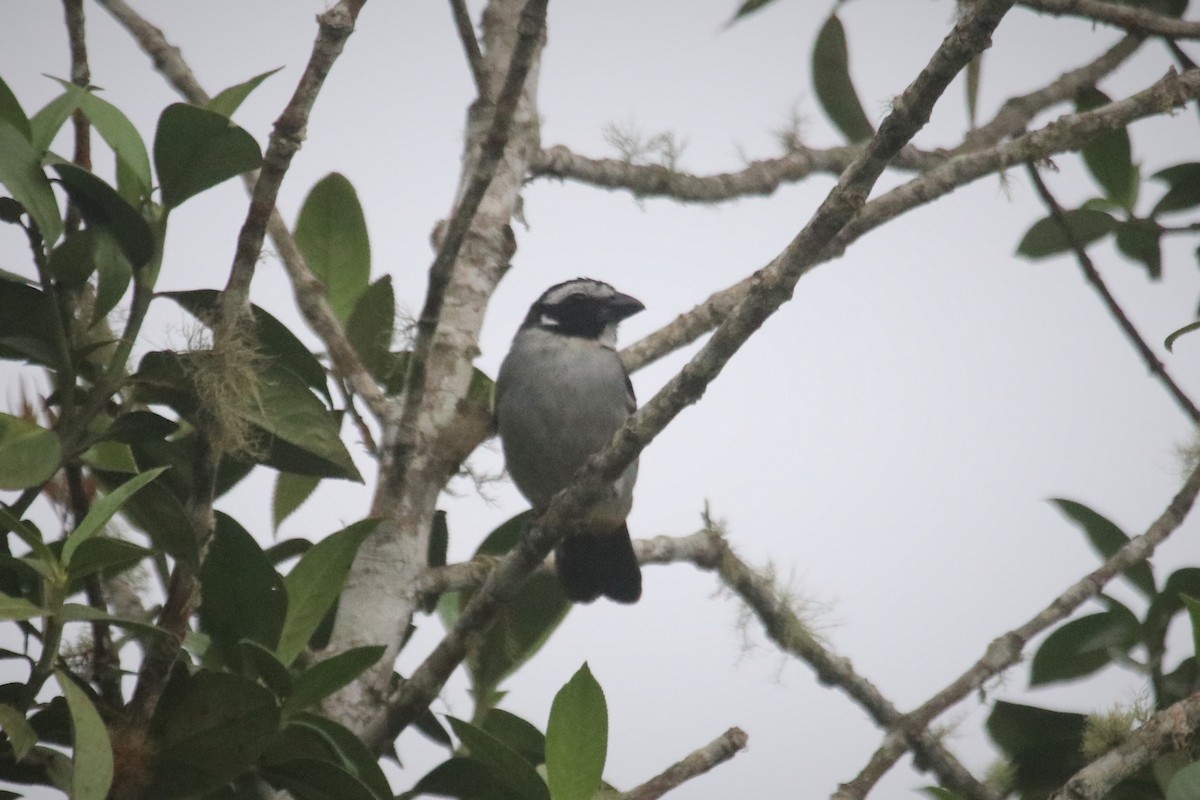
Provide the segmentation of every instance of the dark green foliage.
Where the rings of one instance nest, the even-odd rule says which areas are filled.
[[[163,205],[169,209],[177,207],[191,197],[228,179],[258,167],[262,158],[258,145],[248,133],[230,122],[226,115],[180,102],[167,107],[160,117],[154,143],[154,160],[160,183]]]
[[[850,142],[855,143],[870,139],[874,134],[874,129],[863,109],[849,73],[849,62],[845,31],[839,18],[834,13],[828,19],[819,33],[813,49],[812,62],[812,72],[814,89],[822,108],[834,124]]]

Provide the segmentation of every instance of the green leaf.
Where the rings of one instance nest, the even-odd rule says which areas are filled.
[[[114,151],[118,166],[118,182],[121,195],[132,203],[139,203],[149,197],[153,182],[149,157],[144,144],[133,123],[118,109],[92,92],[60,79],[55,79],[68,93],[77,93],[77,105],[87,117],[100,135]]]
[[[775,0],[744,0],[739,6],[733,18],[729,24],[759,10]]]
[[[57,310],[40,290],[24,283],[0,279],[0,358],[27,361],[55,368],[59,361],[55,332],[54,321]]]
[[[57,613],[64,622],[87,622],[104,621],[116,626],[129,629],[140,634],[163,635],[171,637],[171,633],[143,620],[129,618],[107,613],[101,610],[88,605],[69,603],[65,603]]]
[[[40,485],[51,478],[59,468],[62,458],[61,446],[57,434],[19,417],[0,413],[0,490],[18,490]]]
[[[1104,190],[1107,197],[1127,209],[1131,209],[1135,203],[1139,183],[1137,173],[1132,161],[1130,139],[1124,126],[1116,129],[1103,131],[1095,136],[1082,150],[1084,161],[1095,180]],[[1084,112],[1110,104],[1112,99],[1094,87],[1085,87],[1076,94],[1075,103],[1077,112]]]
[[[110,574],[120,572],[136,564],[154,552],[127,541],[106,537],[96,537],[87,540],[77,547],[70,564],[69,577],[72,582],[76,582],[87,576],[104,571]]]
[[[287,598],[282,581],[253,537],[231,517],[218,512],[212,543],[200,571],[201,585],[200,630],[209,635],[213,646],[224,663],[236,669],[240,664],[240,641],[250,640],[272,650],[277,646],[287,610]]]
[[[159,798],[190,797],[226,783],[252,765],[280,727],[280,712],[270,690],[235,675],[202,670],[191,676],[183,669],[175,672],[149,726],[155,749],[151,780],[146,796]]]
[[[861,105],[849,73],[848,50],[844,28],[836,14],[832,14],[821,28],[814,46],[812,58],[812,77],[817,98],[826,114],[835,125],[852,144],[870,139],[875,132]]]
[[[353,524],[329,536],[312,546],[284,579],[288,602],[287,613],[276,653],[284,664],[290,665],[304,648],[324,616],[339,596],[353,560],[361,544],[378,527],[378,520],[368,519]]]
[[[93,256],[97,273],[97,288],[91,324],[102,319],[118,304],[125,294],[133,275],[133,268],[115,238],[104,229],[93,229]]]
[[[1129,542],[1129,537],[1114,523],[1086,506],[1073,501],[1058,498],[1050,500],[1066,516],[1081,527],[1093,547],[1103,558],[1108,559]],[[1143,561],[1133,565],[1125,571],[1124,576],[1137,588],[1150,599],[1154,598],[1157,592],[1153,574],[1149,564]]]
[[[1166,800],[1194,800],[1200,796],[1200,761],[1189,765],[1176,772],[1167,787]]]
[[[0,619],[11,621],[20,621],[38,618],[46,614],[45,610],[23,598],[13,597],[0,592]]]
[[[7,737],[12,750],[13,758],[19,763],[36,744],[39,736],[26,719],[24,713],[7,704],[0,704],[0,728]]]
[[[607,751],[608,719],[607,708],[603,691],[585,662],[572,678],[557,693],[553,702],[547,727],[545,749],[548,780],[551,793],[555,800],[590,800],[600,784]]]
[[[356,192],[350,182],[341,174],[331,173],[316,184],[305,199],[295,226],[294,236],[310,268],[325,285],[327,295],[335,313],[343,322],[348,319],[360,294],[366,289],[370,273],[370,247],[365,220]]]
[[[299,758],[260,768],[263,777],[276,788],[287,791],[298,800],[380,800],[377,796],[360,780],[341,767],[326,761],[308,758]]]
[[[88,467],[96,471],[134,475],[139,472],[138,466],[131,447],[125,444],[111,441],[97,441],[79,456],[80,461]]]
[[[1048,796],[1087,763],[1080,748],[1087,718],[1080,714],[1058,712],[1046,709],[998,701],[989,716],[986,725],[989,735],[1007,756],[1014,769],[1014,787],[1023,796]]]
[[[1140,262],[1146,267],[1148,275],[1154,281],[1162,278],[1162,257],[1160,244],[1162,229],[1153,219],[1131,219],[1119,225],[1116,232],[1116,244],[1119,251],[1130,259]]]
[[[1167,336],[1163,343],[1168,351],[1172,351],[1174,342],[1181,336],[1196,330],[1200,328],[1200,320],[1181,327]]]
[[[301,538],[289,538],[280,541],[263,551],[274,567],[289,559],[301,556],[312,547],[311,541]]]
[[[82,215],[89,225],[102,228],[112,235],[121,251],[136,271],[149,263],[155,252],[155,239],[149,225],[139,212],[115,190],[105,182],[91,173],[72,164],[56,163],[52,166],[58,174],[64,188],[79,208]]]
[[[499,781],[496,770],[490,765],[479,759],[471,757],[455,756],[436,766],[420,779],[410,792],[402,797],[417,797],[431,794],[457,798],[461,800],[512,800],[510,796]]]
[[[302,713],[294,717],[289,727],[300,727],[316,733],[324,740],[337,757],[344,768],[370,788],[380,800],[392,800],[391,788],[379,764],[376,756],[369,751],[360,739],[343,726],[323,717],[308,713]]]
[[[80,523],[64,542],[61,558],[64,566],[69,566],[73,553],[85,541],[100,532],[113,516],[117,513],[128,498],[165,471],[165,468],[156,468],[137,475],[96,501]]]
[[[19,130],[0,119],[0,182],[24,208],[40,231],[46,244],[51,246],[59,239],[63,231],[58,205],[49,181],[42,169],[40,154]]]
[[[160,116],[154,144],[154,160],[161,186],[163,204],[169,209],[175,208],[193,196],[238,175],[256,168],[261,164],[262,157],[258,144],[249,133],[230,122],[227,117],[217,112],[177,102],[167,107]]]
[[[1150,177],[1164,182],[1169,186],[1168,190],[1155,206],[1151,216],[1185,210],[1200,206],[1200,163],[1184,163],[1167,168],[1155,173]]]
[[[106,727],[85,691],[78,686],[70,676],[61,670],[56,670],[55,675],[68,704],[73,732],[73,765],[70,796],[72,800],[105,800],[113,780],[113,752]]]
[[[1038,221],[1028,230],[1017,248],[1017,254],[1032,259],[1039,259],[1071,251],[1072,244],[1059,221],[1053,217],[1049,216]],[[1076,243],[1082,247],[1103,238],[1114,230],[1118,223],[1112,216],[1099,210],[1082,208],[1063,212],[1065,223]]]
[[[273,651],[251,640],[245,639],[237,643],[240,653],[239,660],[242,666],[242,673],[247,677],[256,677],[280,699],[288,698],[294,689],[295,681],[286,666],[278,660]]]
[[[78,107],[81,99],[81,92],[64,92],[37,112],[30,118],[31,142],[39,157],[46,154],[58,132]]]
[[[1143,637],[1152,653],[1161,653],[1165,645],[1165,638],[1169,627],[1175,615],[1185,608],[1182,596],[1200,597],[1200,568],[1192,567],[1184,567],[1173,572],[1165,581],[1161,591],[1153,597],[1145,618]]]
[[[367,287],[358,298],[346,326],[347,337],[367,368],[376,379],[384,381],[392,368],[394,359],[389,349],[394,335],[395,315],[395,304],[391,276],[384,276]]]
[[[1110,663],[1115,656],[1128,653],[1138,642],[1139,627],[1138,620],[1126,607],[1117,606],[1108,611],[1085,616],[1065,623],[1050,633],[1039,647],[1032,660],[1030,686],[1037,686],[1055,682],[1073,680],[1092,674]]]
[[[48,263],[50,273],[63,285],[74,288],[82,286],[96,269],[94,255],[94,232],[90,230],[71,232],[51,251]]]
[[[534,766],[546,763],[546,737],[539,729],[527,721],[503,709],[493,708],[488,710],[483,722],[483,729],[511,747]]]
[[[1184,594],[1179,597],[1187,609],[1190,619],[1193,637],[1193,654],[1200,655],[1200,599]]]
[[[281,67],[260,74],[246,81],[227,88],[223,90],[205,104],[206,109],[230,118],[232,115],[253,90],[257,88],[265,79],[280,71]]]
[[[275,449],[267,455],[266,463],[286,471],[325,477],[337,477],[362,482],[361,477],[340,435],[338,417],[327,409],[298,376],[277,365],[271,365],[260,375],[259,402],[247,411],[246,418],[291,449]]]
[[[31,549],[33,555],[42,562],[45,568],[36,570],[43,575],[47,575],[50,571],[59,569],[58,557],[50,550],[44,542],[38,529],[32,524],[19,518],[4,505],[0,503],[0,530],[9,530],[17,534]]]
[[[532,766],[507,745],[481,729],[462,720],[448,715],[447,719],[455,733],[469,751],[472,757],[483,762],[493,769],[496,776],[512,800],[550,800],[550,794],[545,783]]]
[[[369,646],[355,648],[318,662],[303,672],[296,680],[294,692],[284,707],[285,715],[293,714],[319,702],[350,683],[364,671],[379,661],[385,650],[385,646]]]
[[[153,412],[142,410],[135,410],[127,412],[116,418],[103,435],[108,440],[129,444],[146,439],[164,439],[179,430],[179,424]]]
[[[979,52],[968,64],[966,70],[965,89],[968,118],[968,123],[971,130],[975,130],[977,119],[978,97],[982,65],[983,53]]]
[[[29,142],[32,137],[30,123],[26,114],[7,83],[0,79],[0,123],[7,123],[15,129]]]
[[[276,531],[284,520],[300,507],[311,495],[319,484],[321,479],[315,476],[299,475],[279,471],[274,487],[272,509],[273,527]]]

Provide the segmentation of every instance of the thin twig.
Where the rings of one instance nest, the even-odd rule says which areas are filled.
[[[978,179],[1016,165],[1047,158],[1055,154],[1079,149],[1101,131],[1116,129],[1138,119],[1156,115],[1200,97],[1200,70],[1191,70],[1179,76],[1173,70],[1152,85],[1128,98],[1086,112],[1065,115],[1042,128],[985,150],[959,155],[868,202],[854,218],[821,252],[814,263],[824,263],[841,255],[847,247],[865,234],[909,210],[929,203]],[[719,292],[662,328],[623,350],[621,356],[630,370],[638,369],[696,340],[716,327],[748,291],[756,277],[752,275]]]
[[[1161,515],[1148,528],[1145,533],[1133,538],[1097,569],[1086,575],[1053,600],[1048,606],[1022,625],[996,638],[980,659],[965,672],[915,710],[907,714],[893,727],[867,765],[850,783],[843,785],[835,796],[838,800],[860,800],[909,748],[914,737],[926,730],[938,715],[978,689],[988,680],[1019,661],[1024,647],[1032,638],[1068,616],[1087,600],[1098,595],[1107,583],[1133,566],[1146,560],[1162,542],[1182,524],[1200,492],[1200,466],[1189,477]]]
[[[736,352],[777,308],[790,298],[796,282],[815,261],[815,257],[862,206],[870,190],[890,160],[927,121],[934,105],[956,74],[987,45],[992,32],[1013,3],[1009,0],[981,0],[962,16],[913,83],[893,104],[893,109],[859,159],[850,166],[806,226],[768,268],[760,272],[752,288],[700,351],[649,403],[630,417],[612,441],[577,474],[571,486],[558,493],[530,530],[494,570],[444,638],[399,690],[389,696],[387,720],[367,731],[366,740],[372,747],[381,748],[428,706],[467,652],[468,644],[494,620],[496,613],[535,567],[640,452],[684,408],[696,402]]]
[[[709,744],[696,750],[655,777],[622,795],[621,800],[655,800],[689,780],[705,773],[724,762],[729,760],[746,747],[748,739],[747,735],[737,727],[730,729]]]
[[[1067,221],[1064,211],[1044,182],[1034,164],[1027,165],[1027,171],[1040,197],[1066,240],[1087,280],[1099,295],[1109,313],[1135,349],[1152,374],[1159,380],[1186,415],[1196,424],[1200,424],[1200,411],[1187,395],[1169,375],[1165,367],[1139,333],[1106,285],[1088,254],[1085,245],[1080,241]]]
[[[1177,39],[1200,39],[1200,23],[1170,17],[1134,6],[1112,3],[1101,0],[1020,0],[1021,6],[1058,16],[1076,16],[1123,28],[1131,33],[1143,35],[1154,35]]]
[[[474,27],[464,0],[449,0],[454,20],[478,94],[480,98],[488,98],[488,90],[483,58],[478,41],[475,35]]]
[[[641,565],[670,565],[686,563],[716,574],[724,585],[737,594],[763,626],[765,633],[782,651],[806,663],[815,673],[820,683],[838,688],[867,712],[878,726],[886,730],[901,721],[903,716],[872,682],[857,673],[848,659],[834,652],[810,633],[794,606],[769,576],[745,563],[716,530],[705,529],[691,535],[678,537],[661,536],[633,541],[635,553]],[[915,766],[936,776],[939,784],[967,800],[997,800],[996,793],[975,779],[939,738],[924,731],[914,744]],[[477,557],[469,561],[426,570],[415,586],[423,606],[431,606],[443,592],[478,588],[498,562],[496,557]],[[552,574],[552,556],[536,569],[538,573]]]
[[[71,59],[71,82],[76,86],[85,89],[89,86],[91,77],[87,51],[85,18],[82,0],[63,0],[65,19]],[[76,109],[72,115],[74,134],[74,146],[73,163],[86,170],[91,171],[91,147],[90,124],[88,119],[81,109]],[[69,233],[78,230],[81,220],[80,212],[74,202],[69,202],[64,229]]]
[[[858,144],[828,148],[794,147],[781,157],[754,161],[738,171],[707,175],[695,175],[658,165],[634,164],[627,160],[586,158],[560,145],[538,151],[530,170],[533,177],[556,177],[602,188],[629,190],[639,197],[664,197],[689,203],[718,203],[743,197],[771,195],[783,184],[796,182],[815,174],[840,174],[863,149]],[[1072,99],[1080,88],[1090,86],[1128,59],[1141,43],[1141,37],[1127,36],[1087,65],[1065,72],[1039,90],[1008,99],[989,122],[967,133],[962,143],[949,151],[924,151],[907,145],[890,165],[892,169],[923,172],[943,164],[950,157],[987,148],[1022,132],[1033,118],[1053,105]]]
[[[1126,737],[1124,741],[1076,773],[1052,796],[1051,800],[1099,800],[1121,781],[1152,762],[1160,755],[1185,748],[1194,741],[1195,734],[1200,725],[1200,692],[1190,696],[1157,713]]]

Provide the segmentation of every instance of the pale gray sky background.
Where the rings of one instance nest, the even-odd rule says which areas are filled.
[[[972,663],[995,636],[1021,623],[1096,563],[1081,535],[1044,500],[1057,495],[1080,500],[1137,534],[1160,513],[1181,482],[1175,448],[1189,439],[1189,425],[1122,338],[1071,260],[1030,263],[1012,256],[1023,231],[1043,214],[1020,169],[1003,180],[987,178],[876,232],[802,281],[794,299],[740,352],[697,407],[687,410],[644,454],[630,527],[635,537],[693,532],[705,501],[729,526],[731,542],[752,564],[767,565],[823,610],[817,620],[827,640],[904,710],[921,702]],[[542,652],[510,682],[504,706],[544,728],[554,691],[586,660],[607,691],[611,725],[607,779],[628,789],[735,724],[750,734],[750,749],[672,797],[825,797],[859,770],[882,738],[863,712],[777,652],[708,574],[676,566],[647,568],[644,600],[631,608],[602,603],[576,609]],[[681,167],[701,174],[778,154],[772,135],[798,107],[807,144],[841,144],[811,95],[808,61],[816,32],[833,5],[784,0],[726,30],[736,0],[613,0],[605,3],[552,3],[539,91],[544,143],[611,157],[602,132],[609,123],[631,124],[648,134],[669,130],[687,142]],[[372,235],[373,275],[392,274],[400,303],[419,309],[429,260],[429,231],[448,209],[458,174],[464,113],[473,91],[445,2],[396,3],[370,2],[322,94],[279,201],[290,221],[313,183],[332,170],[344,173],[357,187]],[[621,331],[628,344],[764,264],[797,232],[833,183],[820,176],[766,198],[701,208],[541,180],[528,187],[515,261],[489,309],[478,366],[493,375],[528,304],[548,285],[580,274],[606,280],[647,304]],[[307,59],[322,2],[159,1],[137,5],[178,46],[210,93],[282,65],[234,117],[262,143]],[[858,93],[875,122],[920,68],[953,23],[952,2],[863,0],[841,6]],[[1015,9],[1001,25],[984,65],[979,114],[986,120],[1006,97],[1036,88],[1116,42],[1118,32]],[[241,185],[232,181],[189,202],[173,216],[161,287],[175,289],[223,286],[246,203]],[[0,72],[29,111],[52,99],[69,63],[58,2],[0,0]],[[1152,346],[1195,316],[1200,280],[1188,241],[1169,242],[1163,283],[1152,284],[1108,244],[1093,249],[1100,270]],[[98,6],[87,5],[92,79],[150,140],[160,109],[177,99],[129,39]],[[988,696],[1087,712],[1131,699],[1138,682],[1116,671],[1063,690],[1026,693],[1027,665],[1015,667]],[[453,558],[467,557],[492,527],[525,506],[510,484],[492,485],[487,503],[465,482],[447,508]],[[1192,109],[1131,128],[1143,174],[1196,157],[1197,117]],[[370,488],[330,483],[282,528],[281,536],[321,537],[365,513]],[[229,494],[219,505],[269,543],[269,476],[264,472]],[[987,708],[973,699],[942,718],[958,725],[948,742],[973,769],[994,758],[979,729]],[[316,346],[292,307],[291,291],[274,257],[265,257],[252,297]],[[953,86],[916,142],[925,147],[956,145],[965,117],[961,80]],[[1168,69],[1165,49],[1153,43],[1102,86],[1114,97],[1144,87]],[[1049,184],[1069,207],[1096,194],[1076,157],[1061,157]],[[394,782],[403,791],[444,755],[414,732],[397,743],[407,768]],[[1200,336],[1183,339],[1165,362],[1185,388],[1200,397]],[[1197,559],[1197,525],[1189,521],[1155,557],[1157,575]],[[184,319],[165,303],[146,342],[154,348],[185,346]],[[633,376],[640,398],[648,398],[687,358],[682,352]],[[436,619],[424,618],[399,667],[410,671],[442,631]],[[29,272],[17,230],[0,229],[0,267]],[[929,780],[901,767],[883,784],[879,797],[905,797]],[[465,680],[457,675],[435,710],[468,715]],[[493,444],[475,457],[477,468],[498,472],[502,462]],[[12,405],[21,382],[3,365],[3,400]],[[1137,603],[1119,584],[1113,594]]]

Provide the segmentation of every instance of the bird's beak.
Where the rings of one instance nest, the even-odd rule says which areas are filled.
[[[612,322],[619,322],[645,309],[644,305],[634,297],[621,293],[617,293],[608,300],[606,305],[607,319]]]

